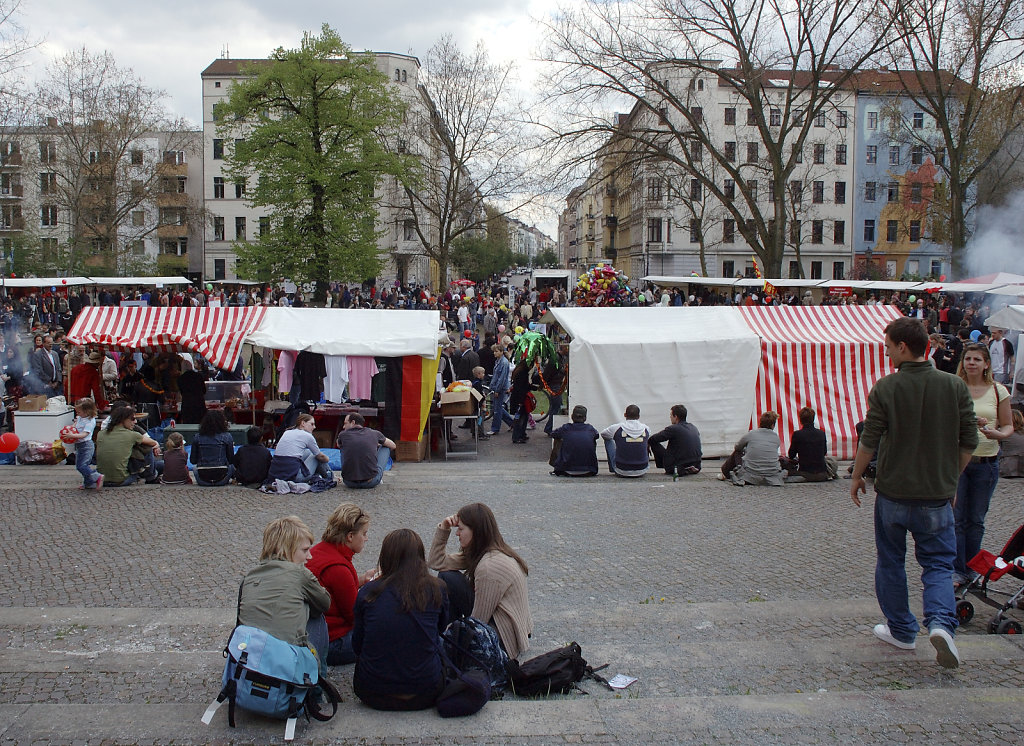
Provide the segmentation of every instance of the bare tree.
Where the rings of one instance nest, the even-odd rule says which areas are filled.
[[[129,69],[119,67],[110,52],[95,54],[82,47],[54,61],[37,90],[35,109],[46,125],[41,131],[38,155],[41,198],[55,207],[68,241],[62,252],[63,270],[71,272],[88,267],[120,274],[151,270],[154,264],[139,244],[157,233],[160,226],[184,226],[201,215],[199,206],[185,198],[183,186],[179,186],[180,156],[194,135],[185,121],[171,117],[164,105],[165,92],[147,86]]]
[[[913,140],[931,154],[946,180],[946,206],[943,217],[947,224],[954,276],[963,273],[965,248],[969,237],[979,181],[1024,127],[1024,90],[1020,78],[1020,62],[1024,57],[1024,4],[1018,0],[886,0],[878,6],[885,26],[894,43],[887,48],[893,65],[906,78],[905,95],[935,121],[936,139],[904,117],[893,120],[893,131]]]
[[[37,46],[20,22],[22,0],[0,0],[0,125],[7,127],[19,125],[26,111],[26,93],[21,73],[26,64],[26,52]]]
[[[420,156],[417,180],[404,182],[392,198],[394,207],[411,222],[423,254],[437,263],[441,285],[447,281],[453,243],[468,234],[485,231],[490,218],[484,204],[497,210],[499,215],[509,215],[533,202],[542,190],[536,189],[525,127],[524,105],[515,97],[511,64],[492,64],[482,42],[470,53],[463,52],[449,35],[444,37],[426,54],[426,107],[415,107],[409,114],[408,126],[428,151]]]
[[[544,58],[552,65],[548,81],[558,118],[550,127],[565,159],[578,164],[593,156],[603,141],[615,134],[624,143],[623,158],[662,159],[690,177],[700,180],[707,195],[721,203],[770,276],[780,274],[792,210],[789,183],[814,126],[825,116],[833,126],[846,113],[838,107],[852,104],[847,88],[851,75],[886,44],[857,0],[641,0],[636,3],[589,0],[579,9],[565,9],[549,22]],[[720,102],[724,96],[734,103],[749,151],[737,154],[741,139],[724,135],[720,121],[711,122],[703,110],[708,101]],[[632,107],[631,127],[621,127],[609,111],[624,105]],[[736,199],[728,199],[718,174],[735,183]],[[693,160],[694,144],[718,169]],[[764,201],[765,180],[776,201]],[[760,191],[749,187],[760,182]]]

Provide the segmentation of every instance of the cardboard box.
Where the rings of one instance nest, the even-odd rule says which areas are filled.
[[[40,412],[45,411],[47,400],[46,395],[30,395],[19,398],[18,403],[18,410],[24,412]]]
[[[332,448],[336,447],[332,441],[333,437],[333,431],[327,430],[313,430],[313,435],[319,448]]]
[[[478,403],[483,397],[474,389],[454,392],[443,392],[440,397],[440,407],[442,416],[471,416],[476,414]]]
[[[402,462],[418,462],[423,461],[426,456],[426,451],[427,441],[426,437],[421,437],[420,441],[399,441],[397,445],[396,460]]]

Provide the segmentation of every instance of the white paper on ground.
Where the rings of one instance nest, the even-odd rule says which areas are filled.
[[[629,676],[624,674],[616,674],[615,676],[608,680],[608,685],[615,689],[624,689],[637,681],[638,677]]]

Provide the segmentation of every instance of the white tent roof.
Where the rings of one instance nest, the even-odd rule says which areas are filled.
[[[11,278],[3,279],[0,285],[7,287],[22,288],[49,287],[65,287],[72,286],[89,285],[93,284],[93,280],[87,277],[46,277],[44,278]]]
[[[986,293],[1007,296],[1020,296],[1024,295],[1024,284],[1013,284],[1009,285],[1005,285],[985,291]]]
[[[985,321],[986,326],[990,327],[994,327],[1010,330],[1024,330],[1024,305],[1008,305],[987,318]]]
[[[730,452],[735,442],[748,430],[760,355],[760,340],[734,309],[723,307],[655,307],[645,308],[550,308],[550,313],[571,336],[569,374],[570,409],[578,403],[588,407],[588,421],[599,430],[622,419],[625,406],[636,403],[641,409],[641,420],[655,432],[668,425],[668,407],[683,402],[689,410],[688,420],[699,428],[705,455],[718,455]]]
[[[398,357],[412,354],[434,359],[439,351],[437,345],[440,316],[439,311],[413,311],[362,309],[335,309],[268,307],[261,323],[244,340],[254,345],[286,350],[309,351],[329,355]]]
[[[166,277],[91,277],[90,279],[96,284],[102,285],[117,286],[144,285],[144,286],[167,285],[187,285],[192,284],[190,280],[184,277],[178,276],[170,276]]]

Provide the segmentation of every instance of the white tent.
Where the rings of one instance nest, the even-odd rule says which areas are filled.
[[[45,278],[7,278],[0,281],[0,286],[16,288],[31,288],[56,287],[58,288],[72,286],[89,285],[94,284],[92,279],[85,277],[47,277]]]
[[[147,277],[140,276],[136,277],[92,277],[89,279],[98,285],[109,286],[157,286],[188,285],[192,284],[192,281],[182,276],[173,276]]]
[[[985,321],[986,326],[1010,330],[1024,330],[1024,305],[1008,305],[987,318]]]
[[[625,406],[636,403],[641,409],[641,419],[656,432],[668,424],[668,408],[673,403],[685,403],[689,411],[688,420],[699,428],[705,456],[725,455],[747,430],[755,400],[755,384],[761,352],[760,339],[734,309],[722,307],[655,307],[645,308],[551,308],[550,312],[571,337],[569,375],[569,407],[581,404],[588,408],[588,421],[599,430],[622,419]]]
[[[254,345],[277,349],[307,351],[328,355],[399,357],[413,355],[434,359],[438,353],[438,331],[440,324],[439,311],[405,311],[370,309],[335,309],[267,307],[266,312],[257,328],[246,336],[245,341]]]

